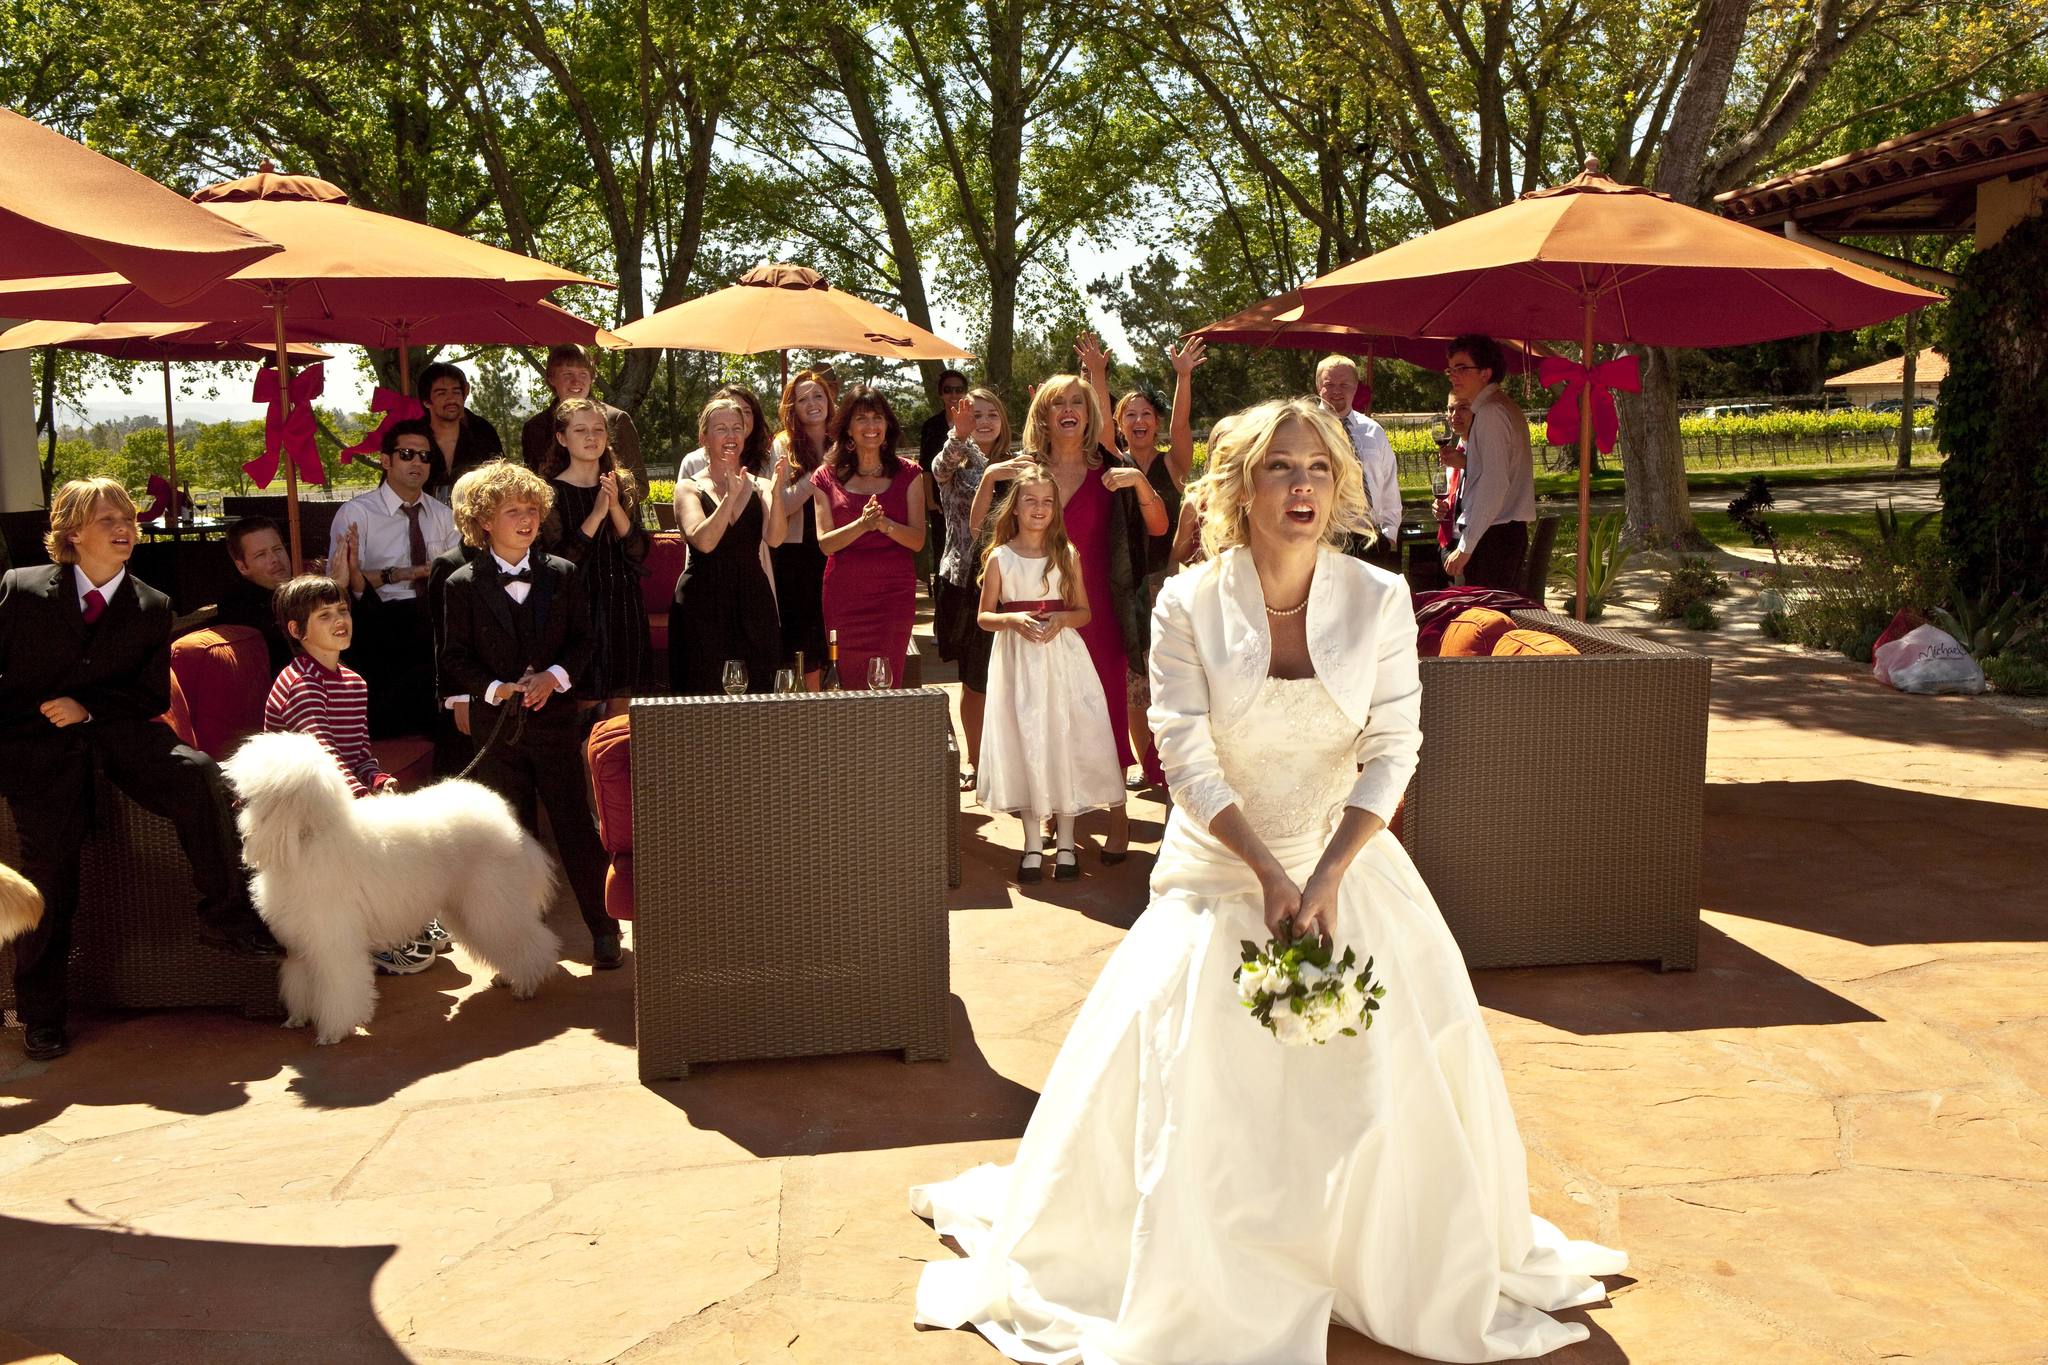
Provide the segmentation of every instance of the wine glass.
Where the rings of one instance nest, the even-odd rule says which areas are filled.
[[[749,681],[747,668],[744,661],[737,659],[729,659],[723,664],[722,681],[724,691],[729,695],[738,695],[744,693],[747,689]]]
[[[1431,468],[1431,486],[1433,495],[1438,498],[1448,497],[1449,491],[1449,470],[1440,463]]]
[[[888,661],[880,656],[873,656],[868,660],[867,675],[868,690],[889,690],[893,684],[892,671]]]
[[[797,689],[795,671],[787,666],[776,670],[773,679],[773,692],[777,694],[794,693]]]
[[[1446,416],[1439,414],[1432,422],[1430,430],[1434,443],[1440,447],[1451,444],[1455,438],[1455,432]]]

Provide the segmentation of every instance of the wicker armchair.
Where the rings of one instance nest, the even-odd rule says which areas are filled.
[[[949,839],[959,803],[946,698],[937,690],[643,699],[631,707],[638,1071],[643,1081],[680,1078],[697,1062],[901,1049],[906,1061],[946,1058],[949,973],[945,896]]]
[[[1697,962],[1698,898],[1710,665],[1706,658],[1546,612],[1520,611],[1517,624],[1560,635],[1581,651],[1578,657],[1426,658],[1421,662],[1423,748],[1402,809],[1400,835],[1472,968],[1655,959],[1664,969],[1692,969]]]
[[[106,1008],[232,1008],[251,1018],[280,1016],[276,962],[237,957],[201,942],[195,906],[199,897],[173,824],[142,809],[102,778],[97,783],[94,827],[82,851],[78,914],[74,925],[68,993],[72,1005]],[[10,810],[0,802],[0,861],[20,866],[19,840]],[[13,950],[0,948],[0,1009],[13,1009]]]

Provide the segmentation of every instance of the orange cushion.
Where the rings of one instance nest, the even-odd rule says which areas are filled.
[[[1492,652],[1495,657],[1526,655],[1578,655],[1579,651],[1567,641],[1552,633],[1530,629],[1516,629],[1504,633],[1495,645]]]
[[[630,763],[630,715],[606,718],[594,726],[586,743],[586,756],[593,789],[600,840],[606,851],[615,855],[630,852],[632,848],[632,787]]]
[[[181,744],[197,748],[189,705],[185,698],[176,673],[170,676],[170,707],[161,719],[173,730]]]
[[[1480,657],[1492,654],[1498,638],[1515,629],[1513,619],[1502,612],[1482,607],[1473,607],[1462,611],[1446,624],[1438,652],[1438,657]]]
[[[613,918],[619,920],[633,920],[635,916],[633,854],[629,851],[617,855],[607,871],[605,887],[605,910]]]
[[[188,710],[193,746],[220,760],[238,743],[262,728],[263,707],[272,681],[264,639],[254,627],[219,625],[193,631],[173,641],[171,668]]]

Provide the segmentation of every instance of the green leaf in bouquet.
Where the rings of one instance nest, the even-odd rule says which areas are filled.
[[[1246,964],[1255,961],[1260,955],[1261,951],[1251,940],[1241,940],[1240,944],[1242,959]]]
[[[1304,1002],[1300,995],[1296,994],[1291,997],[1289,1001],[1291,1011],[1297,1015],[1305,1012],[1305,1007]]]
[[[1358,1036],[1356,1029],[1348,1027],[1339,1030],[1343,1036],[1352,1037]]]

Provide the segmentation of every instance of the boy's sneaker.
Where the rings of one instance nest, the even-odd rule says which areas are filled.
[[[436,918],[428,922],[418,939],[414,940],[415,946],[423,946],[435,954],[441,954],[450,951],[454,945],[452,938]]]
[[[373,951],[371,955],[377,970],[380,974],[403,975],[414,974],[432,966],[437,956],[430,951],[417,950],[411,943],[381,948]]]

